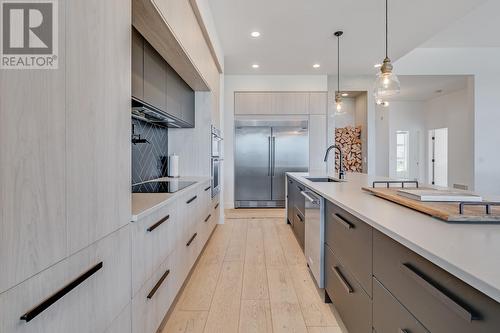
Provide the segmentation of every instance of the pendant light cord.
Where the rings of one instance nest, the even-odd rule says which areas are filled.
[[[339,94],[340,90],[340,36],[337,36],[338,42],[338,89],[337,91]]]
[[[388,56],[388,0],[386,0],[385,17],[385,21],[386,39],[386,59]]]

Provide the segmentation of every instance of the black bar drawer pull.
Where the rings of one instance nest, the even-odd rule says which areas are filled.
[[[197,196],[195,196],[193,197],[186,202],[186,204],[190,204],[192,202],[197,199]]]
[[[152,232],[154,230],[170,218],[170,215],[168,215],[166,216],[148,228],[147,227],[147,232]]]
[[[345,227],[347,229],[354,229],[354,225],[349,222],[339,214],[338,215],[337,213],[333,215],[339,223]]]
[[[340,270],[337,266],[333,266],[335,267],[332,267],[332,270],[343,285],[345,289],[349,294],[354,292],[353,289],[345,278]]]
[[[170,269],[168,269],[161,277],[147,296],[147,299],[151,299],[160,287],[161,285],[170,273]]]
[[[217,203],[214,208],[215,209],[217,209],[219,207],[219,203]]]
[[[204,222],[206,222],[210,219],[211,215],[210,213],[205,219]]]
[[[72,281],[64,287],[38,305],[21,316],[20,319],[24,321],[29,322],[60,299],[70,292],[79,285],[98,271],[103,267],[103,262],[100,262]]]
[[[194,239],[196,238],[197,234],[196,232],[194,235],[193,233],[193,235],[187,243],[186,246],[190,246]]]
[[[303,221],[302,217],[298,214],[296,214],[296,215],[301,222],[303,222]]]
[[[206,191],[210,190],[211,186],[208,186],[208,187],[203,190]]]
[[[401,267],[404,273],[418,283],[432,295],[439,300],[462,318],[468,322],[479,319],[473,314],[455,301],[450,297],[440,290],[426,279],[423,275],[419,273],[409,264],[403,263]]]

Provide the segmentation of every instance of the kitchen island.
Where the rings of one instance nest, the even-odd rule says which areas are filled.
[[[326,267],[330,264],[328,255],[333,254],[334,280],[340,277],[340,284],[351,294],[355,287],[346,283],[346,276],[353,276],[353,284],[359,283],[360,289],[364,289],[369,303],[373,303],[373,314],[374,328],[378,318],[387,319],[377,313],[375,305],[381,298],[375,299],[379,289],[391,286],[391,279],[397,277],[394,287],[395,302],[411,309],[413,300],[419,298],[418,302],[422,303],[425,299],[425,293],[410,295],[411,288],[404,285],[403,276],[410,276],[439,302],[436,309],[443,305],[452,312],[465,319],[465,323],[473,323],[474,332],[489,331],[478,324],[481,316],[485,321],[491,320],[491,311],[500,317],[500,225],[450,224],[377,197],[362,190],[362,187],[370,187],[373,181],[387,179],[363,174],[347,174],[344,182],[311,182],[308,177],[324,176],[305,173],[287,173],[289,179],[298,183],[326,199],[325,218],[325,255]],[[483,297],[490,311],[486,314],[463,300],[473,293],[478,293],[474,297]],[[413,258],[431,271],[436,271],[436,276],[444,279],[442,283],[426,276],[418,269],[407,263]],[[427,321],[424,308],[422,314],[423,318],[418,317],[420,304],[415,306],[415,313],[404,315],[414,316],[426,325],[424,330],[436,331],[435,318]],[[400,259],[399,268],[386,277],[389,271],[381,268],[391,267],[384,261],[395,261]],[[325,267],[326,288],[328,293],[329,268]],[[346,266],[344,275],[336,268]],[[329,235],[335,244],[329,247]],[[466,332],[470,327],[464,323],[464,330],[458,330]],[[441,326],[438,331],[448,331],[445,326]],[[356,237],[360,239],[360,245],[356,247]],[[352,241],[344,240],[354,234]],[[388,281],[379,286],[380,280]],[[417,327],[407,331],[419,331]],[[395,253],[402,252],[399,259]],[[455,281],[459,287],[453,288]],[[362,236],[354,236],[363,232]],[[340,263],[334,264],[338,258]],[[381,277],[377,281],[377,273]]]

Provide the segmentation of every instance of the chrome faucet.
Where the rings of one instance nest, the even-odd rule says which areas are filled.
[[[345,177],[345,175],[343,167],[343,155],[342,151],[340,147],[336,145],[331,145],[327,150],[324,158],[324,162],[327,162],[329,154],[332,149],[336,149],[338,151],[339,155],[339,179],[344,179]]]

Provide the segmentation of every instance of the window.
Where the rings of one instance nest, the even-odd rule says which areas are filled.
[[[409,131],[396,131],[396,171],[397,177],[406,179],[409,178]]]

